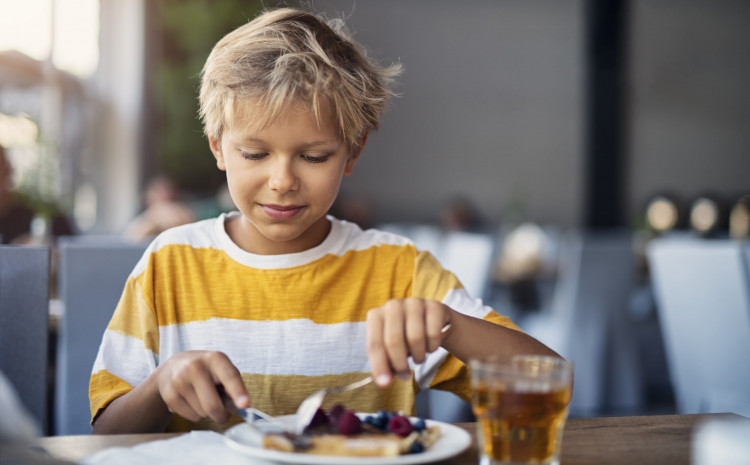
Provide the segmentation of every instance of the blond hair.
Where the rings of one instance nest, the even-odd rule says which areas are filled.
[[[200,113],[206,135],[218,141],[243,103],[252,102],[252,122],[262,127],[274,121],[290,104],[302,103],[308,106],[320,123],[320,105],[330,105],[344,141],[353,149],[359,145],[367,131],[377,128],[387,102],[393,94],[387,86],[402,70],[398,64],[382,67],[367,58],[366,54],[350,38],[341,20],[326,22],[311,13],[294,9],[284,8],[264,12],[252,21],[230,32],[215,45],[203,68],[199,99]]]

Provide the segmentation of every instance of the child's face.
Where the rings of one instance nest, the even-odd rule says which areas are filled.
[[[343,176],[351,173],[361,150],[354,154],[349,153],[327,105],[322,107],[320,127],[316,122],[313,113],[291,104],[276,121],[261,130],[253,126],[251,104],[244,111],[237,112],[230,128],[226,129],[220,140],[210,139],[211,148],[220,169],[226,171],[229,193],[242,215],[240,220],[227,224],[227,232],[238,245],[249,252],[261,254],[279,254],[299,252],[313,247],[322,242],[328,233],[330,226],[325,216],[335,200]]]

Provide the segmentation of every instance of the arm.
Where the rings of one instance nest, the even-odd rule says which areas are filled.
[[[226,355],[220,352],[200,351],[185,351],[174,356],[161,365],[143,382],[127,393],[111,402],[93,421],[93,434],[160,432],[164,431],[173,412],[194,423],[207,416],[217,423],[225,423],[231,417],[219,396],[216,386],[221,383],[237,407],[243,408],[249,406],[250,400],[239,372]]]
[[[530,354],[560,357],[557,353],[536,339],[525,333],[504,326],[468,316],[450,309],[452,325],[442,341],[442,347],[465,363],[471,358],[487,358],[494,355],[499,356],[514,354]]]

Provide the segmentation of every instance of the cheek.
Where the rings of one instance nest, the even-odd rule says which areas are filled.
[[[247,197],[252,191],[257,190],[257,186],[258,182],[257,177],[251,170],[246,170],[238,169],[230,165],[226,171],[227,184],[230,194],[235,202],[240,201],[245,197]]]
[[[339,189],[343,176],[343,167],[337,167],[334,169],[329,170],[324,173],[320,173],[310,180],[314,183],[314,189],[318,192],[329,192],[330,194],[335,196]]]

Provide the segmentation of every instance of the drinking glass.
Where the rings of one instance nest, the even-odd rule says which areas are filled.
[[[536,464],[559,465],[563,429],[568,413],[568,405],[572,396],[573,365],[561,358],[531,355],[518,355],[505,360],[471,360],[469,365],[472,371],[472,406],[477,419],[481,465]]]

